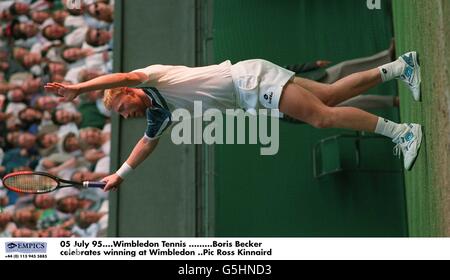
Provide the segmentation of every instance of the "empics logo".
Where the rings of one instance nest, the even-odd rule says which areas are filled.
[[[6,253],[46,253],[47,251],[47,243],[45,242],[6,242],[5,245],[5,249]]]
[[[371,10],[381,10],[381,0],[367,0],[367,8]]]

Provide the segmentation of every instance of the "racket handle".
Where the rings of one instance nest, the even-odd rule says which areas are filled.
[[[83,187],[86,188],[101,188],[103,189],[106,185],[106,183],[104,182],[98,182],[87,181],[83,182]]]

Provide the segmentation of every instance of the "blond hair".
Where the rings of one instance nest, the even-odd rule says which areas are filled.
[[[115,100],[123,94],[127,94],[128,92],[126,87],[119,87],[121,88],[116,88],[105,90],[103,100],[105,106],[108,110],[112,110],[112,108],[114,100]]]

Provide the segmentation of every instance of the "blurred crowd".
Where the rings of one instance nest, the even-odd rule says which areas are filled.
[[[43,87],[47,82],[78,83],[112,72],[113,0],[0,0],[0,177],[15,171],[39,171],[46,172],[67,180],[80,181],[98,181],[109,174],[110,134],[110,113],[104,106],[102,100],[103,91],[91,92],[72,102],[63,102],[57,97],[44,92]],[[106,235],[108,214],[108,202],[106,193],[97,189],[82,190],[67,188],[48,194],[32,195],[21,195],[7,190],[0,184],[0,237],[101,237]]]

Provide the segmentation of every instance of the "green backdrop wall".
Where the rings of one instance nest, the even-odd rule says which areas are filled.
[[[305,125],[282,124],[280,132],[281,142],[279,154],[273,157],[259,156],[259,147],[246,145],[215,146],[215,236],[406,236],[407,230],[402,172],[343,172],[314,180],[313,173],[312,150],[318,141],[330,136],[349,132],[337,130],[318,130]],[[214,45],[215,63],[230,58],[233,62],[253,58],[263,58],[281,65],[325,59],[336,63],[348,59],[371,55],[387,48],[393,35],[390,1],[383,1],[382,10],[368,10],[366,1],[352,0],[316,0],[312,1],[290,0],[273,1],[267,0],[215,0],[214,5]],[[362,140],[360,148],[365,157],[364,162],[373,170],[389,166],[394,170],[401,170],[400,161],[392,156],[391,150],[393,145],[387,140]],[[396,84],[392,82],[372,90],[370,94],[396,95]],[[393,119],[398,120],[398,109],[387,108],[374,112]],[[344,148],[344,154],[348,156],[353,150]]]

